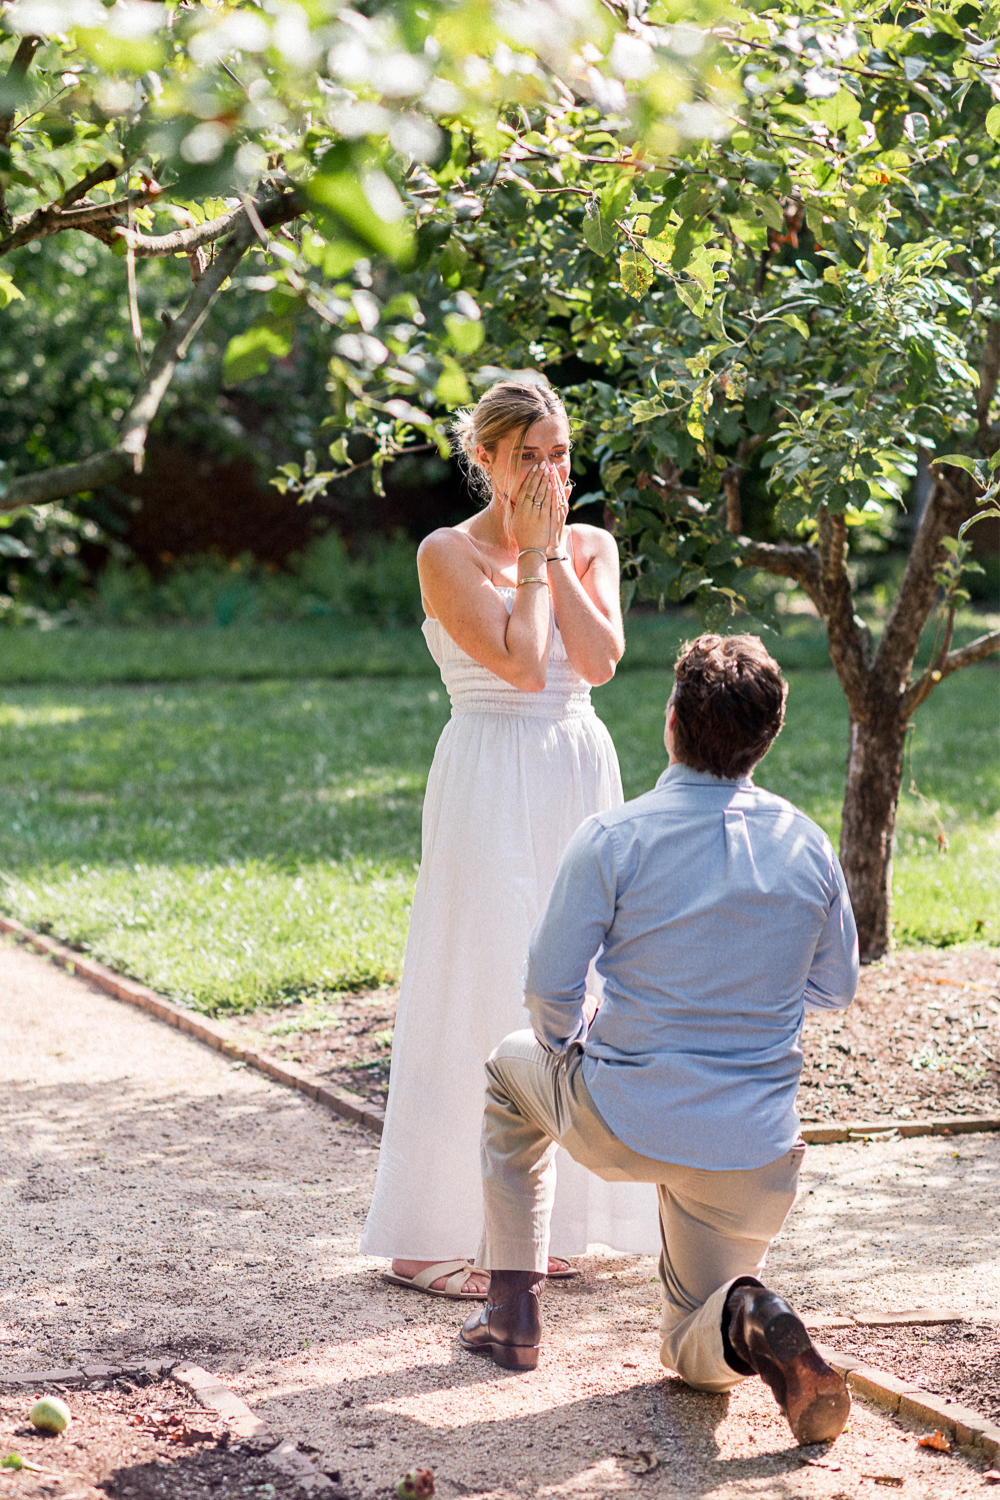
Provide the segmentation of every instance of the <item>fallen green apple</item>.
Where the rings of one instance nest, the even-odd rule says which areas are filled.
[[[418,1469],[408,1473],[396,1486],[396,1495],[399,1500],[423,1500],[423,1497],[432,1497],[434,1493],[434,1475],[431,1469]]]
[[[71,1421],[71,1414],[66,1404],[58,1398],[50,1397],[43,1397],[33,1405],[29,1414],[30,1421],[39,1430],[52,1433],[61,1433]]]

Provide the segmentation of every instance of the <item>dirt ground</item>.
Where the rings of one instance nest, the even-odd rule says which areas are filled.
[[[840,1351],[853,1354],[876,1368],[881,1368],[983,1414],[1000,1426],[1000,1323],[969,1318],[960,1323],[937,1327],[839,1329],[823,1336],[823,1341],[833,1343]]]
[[[857,1000],[847,1012],[807,1018],[803,1040],[805,1061],[798,1106],[805,1124],[830,1120],[919,1119],[945,1114],[1000,1114],[1000,976],[996,949],[957,950],[901,950],[888,961],[863,968]],[[335,995],[314,1003],[292,1005],[226,1022],[243,1044],[298,1063],[335,1085],[383,1105],[386,1097],[397,991],[385,989],[354,995]]]
[[[231,1500],[252,1494],[262,1500],[290,1500],[300,1492],[297,1484],[266,1462],[252,1443],[231,1441],[226,1425],[191,1403],[189,1394],[168,1380],[143,1382],[120,1378],[113,1381],[94,1381],[83,1391],[53,1385],[0,1394],[0,1460],[20,1459],[23,1469],[1,1468],[0,1494],[13,1500],[108,1500]],[[61,1435],[38,1434],[26,1417],[38,1396],[58,1394],[70,1408],[71,1422]]]
[[[337,1471],[349,1500],[387,1500],[404,1471],[422,1465],[436,1470],[438,1496],[495,1500],[707,1495],[725,1500],[859,1500],[878,1493],[873,1475],[899,1479],[905,1500],[945,1500],[982,1491],[982,1459],[918,1449],[915,1429],[861,1403],[823,1466],[804,1462],[765,1387],[750,1379],[725,1398],[693,1393],[661,1369],[657,1356],[658,1287],[653,1259],[594,1251],[580,1262],[582,1278],[545,1291],[548,1330],[542,1364],[527,1376],[510,1376],[456,1346],[463,1307],[391,1287],[356,1249],[378,1157],[375,1138],[19,949],[0,946],[0,1371],[183,1356],[216,1371],[275,1431],[298,1442],[323,1471]],[[809,1314],[946,1304],[983,1326],[1000,1319],[1000,1134],[953,1141],[936,1138],[816,1147],[808,1153],[799,1201],[772,1250],[768,1281]],[[2,1471],[0,1491],[26,1483]],[[137,1442],[137,1467],[153,1460]],[[50,1493],[74,1495],[74,1480]],[[254,1480],[248,1492],[273,1500]]]

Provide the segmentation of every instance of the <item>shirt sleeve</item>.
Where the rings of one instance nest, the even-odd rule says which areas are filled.
[[[856,992],[859,972],[859,948],[857,931],[850,898],[839,862],[831,850],[832,872],[835,888],[826,921],[817,944],[804,993],[805,1013],[846,1008],[852,1001]]]
[[[531,936],[524,978],[524,999],[537,1041],[550,1052],[562,1052],[587,1031],[583,1010],[587,969],[604,942],[615,915],[617,881],[612,836],[595,818],[589,818],[576,831],[559,863],[550,895]]]

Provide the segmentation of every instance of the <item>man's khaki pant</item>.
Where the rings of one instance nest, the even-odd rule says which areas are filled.
[[[530,1030],[509,1035],[495,1050],[486,1065],[488,1082],[482,1140],[485,1211],[485,1236],[476,1261],[486,1269],[546,1271],[555,1178],[555,1151],[560,1144],[575,1160],[606,1181],[656,1182],[658,1189],[662,1248],[659,1265],[663,1294],[661,1361],[697,1389],[723,1393],[744,1378],[724,1360],[721,1313],[734,1280],[759,1276],[769,1247],[794,1203],[805,1146],[801,1143],[775,1162],[754,1170],[708,1171],[659,1161],[633,1152],[611,1132],[595,1108],[582,1077],[582,1048],[576,1044],[559,1056],[542,1049]]]

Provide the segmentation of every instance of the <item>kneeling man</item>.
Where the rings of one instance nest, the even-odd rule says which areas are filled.
[[[857,935],[843,875],[828,837],[792,804],[754,786],[750,774],[780,731],[788,686],[757,637],[704,635],[681,653],[667,715],[668,768],[647,795],[584,822],[564,853],[548,903],[533,933],[525,976],[525,1000],[534,1029],[510,1035],[490,1057],[482,1146],[486,1233],[477,1263],[491,1269],[489,1300],[462,1327],[462,1345],[511,1369],[535,1368],[543,1330],[539,1294],[545,1279],[557,1144],[605,1180],[655,1182],[659,1196],[663,1306],[661,1360],[697,1389],[722,1393],[753,1373],[767,1381],[800,1443],[830,1440],[842,1430],[849,1410],[847,1387],[819,1355],[798,1315],[758,1279],[769,1245],[793,1206],[804,1149],[795,1104],[802,1059],[803,1012],[848,1006],[859,975]],[[604,982],[603,1001],[588,1031],[584,1010],[587,968],[594,957]]]

